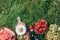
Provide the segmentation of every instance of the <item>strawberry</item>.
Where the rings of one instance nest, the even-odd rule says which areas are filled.
[[[39,34],[42,32],[38,31],[35,33]]]
[[[35,25],[36,27],[36,25],[40,25],[39,22],[36,22]]]
[[[43,24],[47,23],[46,22],[45,20],[40,20],[39,22]]]
[[[46,29],[46,28],[42,28],[44,32]]]
[[[39,31],[41,33],[44,31],[40,28]]]
[[[34,29],[38,29],[37,25]]]

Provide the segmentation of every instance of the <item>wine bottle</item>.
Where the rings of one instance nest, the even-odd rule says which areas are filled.
[[[38,35],[36,34],[35,33],[32,26],[30,26],[30,40],[38,40]]]

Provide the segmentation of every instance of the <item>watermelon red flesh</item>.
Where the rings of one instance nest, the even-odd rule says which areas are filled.
[[[5,40],[7,39],[10,40],[8,39],[13,37],[11,36],[15,37],[15,35],[12,31],[7,28],[4,28],[4,30],[1,30],[0,33],[0,40]]]

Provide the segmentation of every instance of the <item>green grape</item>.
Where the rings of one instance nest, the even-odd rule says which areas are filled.
[[[51,24],[49,28],[49,31],[47,33],[47,39],[50,40],[58,40],[58,28],[56,24]]]
[[[59,35],[58,40],[60,40],[60,27],[58,27],[58,37]]]
[[[26,36],[25,38],[25,35],[17,35],[18,40],[25,40]]]

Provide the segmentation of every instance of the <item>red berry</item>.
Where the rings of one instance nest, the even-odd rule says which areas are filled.
[[[46,24],[45,23],[44,28],[47,28],[49,26]]]
[[[45,24],[46,22],[46,20],[40,20],[40,23]]]
[[[44,32],[46,29],[46,28],[42,28]]]
[[[41,25],[42,29],[45,25]]]
[[[40,22],[37,22],[36,21],[35,26],[40,24],[38,23]]]
[[[38,27],[35,27],[35,29],[38,29]]]
[[[39,34],[42,32],[38,31],[35,33]]]
[[[40,28],[39,31],[41,33],[44,31]]]
[[[41,25],[37,25],[35,26],[39,28],[40,26]]]

